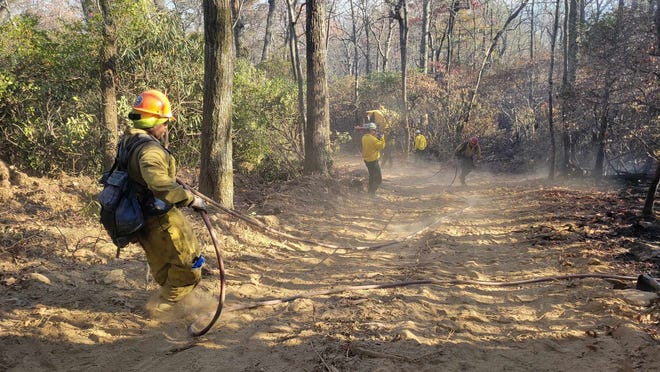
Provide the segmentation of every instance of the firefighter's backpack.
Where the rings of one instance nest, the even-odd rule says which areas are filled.
[[[100,221],[118,249],[124,247],[135,240],[135,234],[144,226],[144,218],[141,206],[136,191],[137,186],[130,178],[128,172],[128,162],[134,150],[146,142],[155,141],[151,136],[141,135],[134,139],[120,142],[114,164],[109,171],[104,173],[99,181],[104,187],[97,197],[101,205]]]

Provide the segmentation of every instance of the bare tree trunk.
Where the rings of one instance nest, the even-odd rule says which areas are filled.
[[[232,15],[229,0],[203,0],[205,37],[204,60],[204,88],[200,170],[199,183],[201,192],[218,201],[226,208],[233,208],[233,180],[231,108],[232,104],[233,64],[233,50]]]
[[[439,63],[440,59],[441,53],[445,40],[446,40],[449,28],[449,23],[448,23],[442,35],[442,37],[439,44],[435,50],[435,56],[434,61]]]
[[[561,93],[562,100],[563,142],[564,149],[563,150],[562,174],[566,175],[568,171],[568,166],[575,155],[572,150],[572,144],[570,123],[574,118],[575,85],[577,66],[577,35],[578,31],[577,26],[578,11],[577,0],[566,0],[565,5],[566,11],[564,41],[565,39],[564,74]]]
[[[353,64],[353,69],[352,73],[354,82],[353,87],[353,101],[354,119],[354,123],[359,123],[362,115],[358,112],[359,102],[359,51],[357,41],[357,37],[356,20],[355,11],[354,0],[349,0],[352,20],[352,35],[351,39],[353,46],[353,55],[354,59]]]
[[[103,20],[103,35],[101,53],[101,71],[100,80],[102,107],[103,132],[102,136],[103,162],[104,169],[108,169],[112,167],[116,154],[116,148],[118,137],[118,124],[115,80],[115,64],[117,56],[116,39],[116,27],[114,23],[113,14],[109,5],[109,0],[100,0],[100,4]]]
[[[371,73],[373,65],[372,61],[371,42],[371,37],[369,31],[371,27],[371,18],[369,17],[369,13],[365,12],[364,18],[365,48],[364,54],[365,56],[365,74],[368,75]]]
[[[603,96],[601,102],[601,113],[599,121],[600,125],[598,136],[598,145],[596,154],[596,158],[593,170],[593,177],[598,178],[603,175],[603,166],[605,155],[605,146],[606,140],[605,136],[608,129],[609,121],[609,117],[610,95],[617,78],[608,68],[604,73],[605,75]],[[622,25],[622,17],[623,5],[622,1],[616,15],[616,23],[615,28],[617,36],[620,33]]]
[[[406,0],[400,0],[394,10],[393,18],[397,20],[399,25],[400,52],[401,70],[401,101],[400,103],[402,115],[402,126],[407,130],[406,139],[411,138],[411,128],[409,124],[409,120],[407,94],[407,49],[408,27],[408,17]],[[406,152],[411,153],[411,145],[410,140],[406,140]]]
[[[554,78],[553,78],[555,59],[555,48],[557,35],[559,27],[559,16],[560,0],[556,0],[553,31],[551,39],[551,54],[548,78],[548,119],[551,148],[549,170],[549,178],[554,180],[555,174],[555,168],[556,148],[555,137],[554,122],[553,99],[554,94],[553,89]]]
[[[609,115],[607,107],[608,106],[610,90],[609,87],[606,87],[605,96],[603,99],[602,108],[602,112],[599,120],[600,124],[598,136],[598,146],[596,154],[596,158],[593,171],[593,175],[596,179],[603,175],[603,168],[605,153],[605,135],[609,124],[608,117]]]
[[[307,122],[305,134],[305,151],[304,174],[328,174],[330,163],[329,112],[329,103],[327,93],[328,89],[326,71],[326,62],[327,54],[325,32],[325,11],[324,0],[308,0],[306,8],[307,74],[307,100],[308,104],[307,111]]]
[[[302,69],[298,47],[298,39],[295,28],[297,23],[298,18],[295,11],[296,0],[287,0],[287,9],[289,28],[288,26],[289,38],[289,48],[291,59],[294,78],[297,82],[298,94],[298,107],[300,118],[299,131],[304,149],[305,137],[305,131],[307,120],[304,96],[304,80],[302,74]]]
[[[231,0],[231,8],[233,25],[234,47],[234,52],[237,57],[247,57],[247,50],[243,49],[241,44],[242,32],[245,26],[243,21],[241,12],[242,8],[242,4],[240,0]]]
[[[535,55],[534,51],[535,45],[535,16],[534,14],[535,0],[531,0],[530,15],[530,39],[529,45],[530,71],[530,75],[528,97],[528,103],[530,107],[532,107],[535,112],[536,117],[536,108],[534,96],[534,91],[536,75],[536,70],[534,62]],[[535,132],[538,127],[537,121],[535,119],[532,129]]]
[[[422,26],[420,42],[420,46],[419,67],[425,75],[428,71],[428,53],[429,37],[430,33],[429,32],[430,16],[431,0],[423,0],[422,22]]]
[[[490,46],[487,52],[482,61],[481,66],[479,70],[477,80],[474,88],[471,93],[469,104],[464,114],[464,122],[467,123],[470,117],[472,108],[476,105],[477,99],[478,90],[480,86],[481,79],[487,63],[492,53],[496,46],[498,41],[501,36],[506,30],[508,26],[519,14],[526,5],[529,0],[524,0],[518,8],[508,17],[503,26],[496,34],[492,41]]]
[[[370,30],[372,34],[376,40],[377,44],[376,65],[376,70],[384,72],[387,70],[389,63],[389,56],[391,41],[392,33],[394,26],[394,21],[392,17],[387,17],[387,24],[386,35],[383,37],[384,28],[379,30],[381,31],[377,35],[373,28],[373,25],[370,25]]]
[[[272,39],[272,28],[273,20],[275,12],[275,4],[276,6],[275,0],[268,0],[268,12],[264,39],[264,43],[262,51],[261,62],[267,61],[269,57],[269,50]]]
[[[446,72],[448,76],[451,71],[451,61],[453,53],[453,32],[455,21],[456,11],[455,9],[457,5],[457,0],[452,0],[452,4],[450,8],[449,13],[448,25],[446,34],[447,46],[447,54],[445,58],[446,60]]]

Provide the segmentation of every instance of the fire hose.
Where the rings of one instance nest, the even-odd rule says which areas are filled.
[[[194,337],[198,337],[207,333],[213,326],[220,316],[224,307],[226,283],[224,265],[220,251],[216,233],[205,210],[200,209],[198,212],[202,218],[208,230],[215,249],[216,257],[218,262],[220,281],[220,291],[218,303],[215,313],[208,325],[200,330],[195,330],[193,326],[195,323],[191,324],[188,328],[189,334]],[[195,194],[197,194],[196,190],[181,181],[177,179],[178,182],[185,188]]]

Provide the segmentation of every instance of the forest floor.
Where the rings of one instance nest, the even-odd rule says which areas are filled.
[[[501,286],[444,283],[448,279],[506,282],[577,274],[660,275],[660,228],[657,222],[638,221],[646,190],[635,185],[585,180],[569,184],[567,180],[548,181],[543,175],[505,175],[484,164],[468,177],[468,186],[449,185],[455,173],[451,165],[415,164],[397,160],[393,167],[383,167],[384,182],[375,199],[360,190],[366,181],[366,168],[357,155],[345,155],[336,161],[333,178],[310,177],[256,188],[237,184],[236,210],[282,232],[339,246],[330,248],[277,237],[211,208],[210,214],[218,232],[227,275],[226,308],[212,330],[196,340],[188,336],[187,326],[215,309],[219,289],[218,268],[211,240],[200,218],[186,209],[203,244],[208,263],[202,283],[186,300],[164,316],[152,316],[148,306],[158,287],[149,276],[141,247],[130,245],[115,259],[115,249],[93,216],[93,197],[100,190],[92,177],[33,178],[14,172],[11,185],[0,188],[0,346],[0,371],[547,371],[660,371],[660,306],[656,293],[636,291],[634,279],[587,278]],[[293,296],[302,298],[274,305],[231,311],[245,303]],[[401,283],[389,288],[341,291],[342,286]],[[312,292],[333,289],[338,293],[319,296]],[[434,281],[430,284],[401,285],[410,281]]]

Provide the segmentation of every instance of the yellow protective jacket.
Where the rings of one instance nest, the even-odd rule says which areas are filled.
[[[146,187],[153,193],[154,197],[179,207],[186,206],[193,201],[194,195],[176,182],[176,163],[174,158],[168,150],[160,144],[160,142],[153,136],[154,141],[147,142],[135,150],[129,160],[129,175],[132,180]],[[143,135],[151,136],[144,130],[129,127],[120,141],[127,141],[134,136]]]
[[[384,137],[380,139],[369,133],[362,136],[362,154],[364,162],[371,162],[380,159],[380,150],[385,149],[385,139]]]
[[[421,151],[425,149],[427,145],[427,141],[424,135],[423,134],[419,134],[415,137],[414,144],[415,150],[419,150]]]

